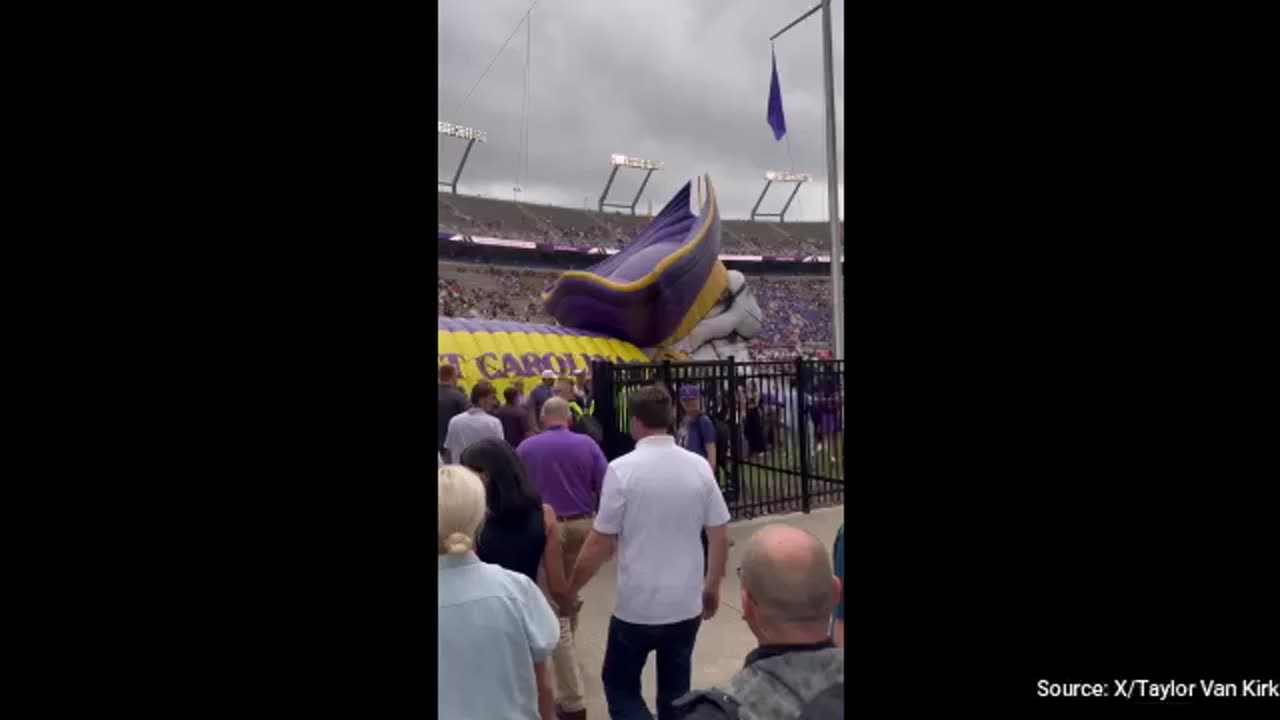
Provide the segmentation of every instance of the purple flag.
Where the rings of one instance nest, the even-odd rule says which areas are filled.
[[[776,54],[772,53],[772,72],[768,104],[767,120],[775,136],[775,140],[781,140],[786,133],[786,126],[776,65]]]

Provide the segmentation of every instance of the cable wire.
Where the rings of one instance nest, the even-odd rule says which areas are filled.
[[[542,0],[535,0],[528,10],[523,15],[519,22],[490,61],[488,65],[468,92],[464,98],[455,115],[461,122],[461,114],[475,91],[483,80],[494,66],[497,60],[505,50],[520,28],[527,20],[531,12]]]

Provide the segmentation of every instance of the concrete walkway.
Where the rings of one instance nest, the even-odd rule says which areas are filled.
[[[805,529],[817,537],[830,550],[843,520],[843,506],[816,510],[807,515],[799,513],[772,516],[733,523],[729,527],[729,536],[736,543],[729,551],[726,573],[721,589],[721,605],[715,617],[701,625],[693,658],[693,687],[700,688],[723,684],[741,667],[746,655],[756,647],[756,641],[741,616],[740,590],[737,571],[747,540],[756,529],[767,523],[782,523]],[[600,675],[604,657],[608,624],[616,598],[616,565],[610,560],[581,592],[583,605],[576,644],[582,672],[588,720],[603,720],[608,717]],[[655,660],[651,655],[642,676],[642,689],[652,712],[656,701]]]

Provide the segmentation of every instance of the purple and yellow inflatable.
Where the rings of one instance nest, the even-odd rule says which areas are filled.
[[[620,252],[585,271],[567,271],[542,294],[548,312],[562,325],[621,339],[642,347],[669,346],[687,335],[714,306],[728,287],[727,270],[719,260],[720,227],[715,197],[708,178],[707,200],[699,216],[690,212],[690,184],[686,183],[648,226]]]
[[[761,328],[761,313],[741,273],[727,270],[720,260],[720,224],[714,191],[708,177],[706,201],[697,216],[689,209],[691,184],[686,184],[643,231],[621,251],[585,271],[565,271],[542,293],[547,312],[558,321],[557,326],[483,320],[438,318],[439,365],[451,364],[459,369],[463,384],[469,387],[480,378],[492,381],[501,390],[518,378],[535,378],[548,369],[562,376],[587,370],[592,359],[608,359],[617,363],[644,362],[657,357],[707,359],[732,355],[743,361],[749,359],[747,343]]]
[[[469,388],[479,379],[490,380],[500,392],[517,379],[526,379],[525,387],[528,392],[539,382],[538,378],[544,370],[551,370],[561,376],[588,370],[593,360],[609,360],[617,363],[646,361],[648,356],[632,344],[600,335],[553,325],[477,320],[438,318],[439,365],[453,364],[459,371],[462,383]]]

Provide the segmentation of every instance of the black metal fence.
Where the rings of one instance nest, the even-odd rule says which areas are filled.
[[[605,454],[611,460],[634,449],[626,403],[628,392],[655,383],[664,385],[678,404],[672,432],[676,434],[689,415],[679,400],[681,387],[693,384],[701,390],[701,411],[710,417],[717,430],[717,475],[733,519],[793,511],[809,512],[812,508],[843,503],[845,481],[843,360],[806,360],[736,363],[732,358],[723,361],[640,364],[595,363],[592,367],[592,397],[595,415],[602,425]]]

